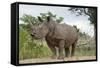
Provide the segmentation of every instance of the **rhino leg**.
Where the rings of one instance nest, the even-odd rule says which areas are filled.
[[[59,44],[59,55],[58,59],[64,59],[64,49],[65,41],[61,40]]]
[[[74,56],[75,52],[75,49],[77,42],[76,42],[72,44],[71,55],[71,57]]]
[[[50,45],[48,45],[53,54],[52,57],[52,59],[56,59],[57,58],[56,49],[54,46],[49,44]]]
[[[65,50],[65,56],[68,57],[69,57],[70,53],[70,47],[66,47]]]
[[[52,52],[52,59],[56,59],[57,58],[56,49],[54,45],[49,41],[47,41],[48,46]]]

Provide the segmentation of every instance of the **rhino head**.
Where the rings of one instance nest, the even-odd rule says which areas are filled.
[[[36,39],[41,39],[45,37],[46,37],[46,36],[49,32],[49,30],[48,25],[50,21],[50,17],[48,16],[46,20],[42,20],[41,17],[38,17],[38,20],[43,24],[41,24],[37,26],[33,26],[32,29],[31,36]]]

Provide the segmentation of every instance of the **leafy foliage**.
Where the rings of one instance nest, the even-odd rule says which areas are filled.
[[[31,15],[24,14],[20,19],[21,20],[27,24],[31,24],[32,22],[32,25],[38,25],[42,23],[38,20],[38,18]],[[62,22],[64,18],[62,17],[60,17],[56,18],[58,17],[50,12],[46,13],[40,13],[40,18],[41,16],[42,20],[46,20],[48,16],[49,16],[56,21],[58,22],[56,23],[61,23]]]
[[[34,17],[31,15],[24,14],[20,19],[21,20],[25,23],[28,24],[32,23],[33,25],[38,24],[40,23],[36,17]]]
[[[77,16],[82,15],[88,16],[88,20],[91,22],[89,23],[94,25],[94,36],[96,36],[95,32],[96,34],[96,29],[97,17],[97,8],[80,8],[76,7],[78,8],[74,7],[72,7],[68,10],[71,11],[77,15]]]
[[[27,31],[22,27],[20,25],[19,32],[19,59],[25,59],[32,58],[36,58],[47,57],[51,55],[52,55],[52,54],[49,48],[45,46],[43,44],[39,45],[41,44],[37,44],[40,42],[35,42],[35,40],[32,41],[31,37],[28,32],[29,31]]]
[[[96,22],[96,13],[97,9],[95,8],[81,8],[71,7],[69,10],[76,14],[77,16],[82,15],[86,15],[90,18],[87,19],[90,20],[91,24],[95,24]]]

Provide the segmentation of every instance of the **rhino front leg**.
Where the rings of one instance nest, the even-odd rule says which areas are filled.
[[[56,59],[57,58],[56,49],[53,45],[49,45],[49,47],[52,52],[52,59]]]
[[[49,38],[46,38],[47,44],[50,49],[52,52],[52,59],[56,59],[57,57],[56,49],[54,45]]]
[[[58,59],[64,59],[64,49],[65,41],[63,40],[62,39],[59,43],[59,55]]]

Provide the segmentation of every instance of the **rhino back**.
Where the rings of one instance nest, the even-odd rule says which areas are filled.
[[[63,39],[69,41],[69,42],[72,41],[76,40],[78,36],[76,35],[78,35],[76,29],[73,27],[69,25],[65,24],[56,24],[53,36],[51,36],[57,39]]]

